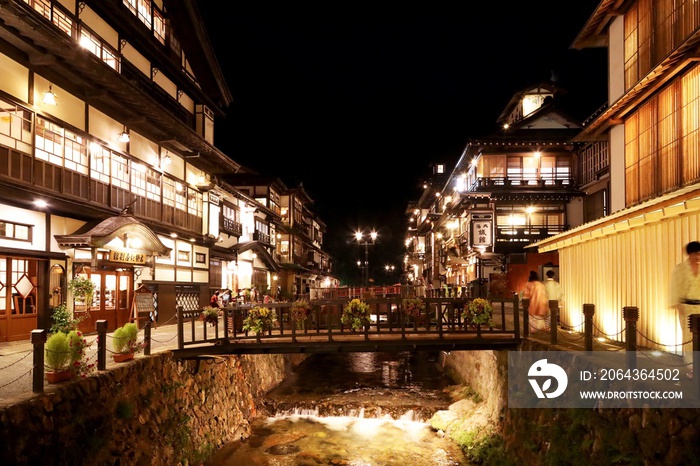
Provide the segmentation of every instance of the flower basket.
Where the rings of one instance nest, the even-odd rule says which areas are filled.
[[[57,383],[53,380],[62,381],[77,375],[85,377],[93,370],[94,366],[86,357],[86,350],[91,346],[79,331],[74,330],[67,333],[61,332],[53,333],[48,339],[45,345],[45,362],[47,370],[46,373],[48,383]]]
[[[426,307],[424,301],[418,298],[408,298],[403,300],[402,305],[402,309],[405,316],[407,320],[411,322],[416,326],[424,322],[426,316],[423,313]]]
[[[68,290],[73,294],[74,302],[77,306],[79,304],[75,301],[79,301],[83,303],[87,312],[91,309],[95,287],[94,283],[86,276],[81,276],[79,275],[68,282]]]
[[[113,353],[113,358],[116,363],[119,363],[129,361],[134,359],[134,353]]]
[[[462,314],[465,324],[469,324],[474,326],[487,325],[490,327],[493,325],[491,318],[492,318],[493,308],[491,302],[483,298],[475,298],[465,307]]]
[[[349,325],[353,331],[363,329],[369,325],[370,321],[370,314],[371,310],[369,305],[365,302],[357,298],[352,300],[344,306],[341,318],[341,322],[346,325]]]
[[[296,329],[305,329],[305,325],[308,318],[311,312],[312,308],[309,302],[303,299],[298,300],[294,301],[290,309],[291,320],[292,319],[296,325]]]
[[[212,326],[217,325],[219,316],[219,312],[217,309],[210,306],[205,306],[200,314],[200,320],[210,324]]]
[[[250,310],[247,317],[243,321],[243,330],[245,331],[254,332],[259,339],[260,335],[271,330],[277,323],[277,317],[275,312],[269,308],[257,306]]]
[[[52,371],[47,371],[45,374],[47,382],[52,384],[59,383],[64,381],[69,380],[74,377],[74,373],[70,370],[66,370]]]

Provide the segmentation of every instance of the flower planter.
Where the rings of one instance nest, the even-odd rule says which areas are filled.
[[[59,371],[49,371],[45,373],[46,378],[48,382],[53,384],[62,382],[68,380],[72,378],[74,374],[69,370],[61,370]]]
[[[124,362],[135,359],[134,358],[134,353],[113,353],[113,358],[116,363]]]

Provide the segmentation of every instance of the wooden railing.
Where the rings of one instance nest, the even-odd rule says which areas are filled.
[[[371,308],[369,325],[360,330],[353,330],[341,321],[343,309],[350,299],[318,299],[310,302],[312,308],[309,316],[304,322],[295,322],[291,316],[291,302],[279,302],[222,308],[217,322],[213,325],[200,320],[200,311],[178,311],[178,349],[194,346],[235,343],[264,344],[297,343],[298,338],[304,337],[305,341],[330,342],[341,342],[349,336],[356,340],[388,340],[466,338],[519,340],[521,333],[521,318],[518,298],[492,301],[493,308],[492,325],[472,325],[464,321],[462,310],[472,299],[464,298],[427,297],[422,299],[426,306],[420,319],[409,319],[404,310],[404,297],[388,297],[363,299]],[[243,324],[250,311],[256,306],[267,307],[276,313],[277,321],[273,328],[259,335],[244,331]]]

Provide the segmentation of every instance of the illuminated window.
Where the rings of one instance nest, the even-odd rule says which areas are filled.
[[[81,25],[80,35],[79,40],[80,46],[87,50],[115,70],[119,71],[119,56],[116,51],[112,48],[97,35],[93,33],[83,25]]]
[[[0,237],[5,238],[11,239],[31,242],[32,238],[32,226],[5,221],[0,221]]]
[[[37,118],[35,138],[35,158],[42,160],[47,161],[53,164],[63,166],[63,128],[53,123],[42,118]]]
[[[31,143],[32,137],[31,131],[32,113],[16,105],[10,103],[0,98],[0,143],[11,148],[27,153],[31,153],[32,147]]]
[[[111,183],[114,187],[118,187],[125,190],[129,190],[129,168],[127,159],[117,154],[113,153],[111,159]]]
[[[110,151],[101,145],[94,143],[90,145],[90,154],[91,178],[98,180],[106,184],[110,182]]]

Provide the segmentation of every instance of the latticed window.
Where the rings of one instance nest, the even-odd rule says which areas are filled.
[[[604,170],[609,168],[610,163],[609,156],[609,145],[604,142],[594,142],[584,148],[581,152],[582,174],[582,184],[585,185],[597,180],[599,176]]]
[[[90,157],[91,173],[91,178],[98,180],[103,183],[108,184],[110,181],[110,150],[98,144],[92,144],[90,147],[91,159]]]
[[[66,129],[64,132],[65,137],[64,140],[65,149],[64,156],[64,166],[69,169],[84,174],[88,174],[88,160],[87,149],[84,138]]]
[[[202,194],[195,190],[191,188],[188,190],[187,209],[188,213],[197,217],[200,218],[202,217],[203,207],[203,198]]]
[[[111,159],[111,183],[113,186],[128,190],[130,183],[128,160],[120,155],[113,153]]]
[[[700,177],[700,67],[697,66],[672,83],[647,102],[625,121],[625,163],[626,205],[632,205],[697,181]]]
[[[0,143],[8,147],[27,153],[31,153],[32,148],[31,141],[32,135],[31,131],[32,113],[16,105],[0,99]]]
[[[625,89],[629,90],[684,41],[697,31],[700,24],[700,2],[693,0],[639,0],[625,13],[624,22],[624,63]]]
[[[97,57],[106,64],[119,72],[119,56],[116,51],[108,44],[101,39],[98,35],[93,33],[85,26],[81,24],[79,42],[81,46]]]
[[[46,161],[56,165],[63,166],[63,128],[49,121],[39,117],[37,120],[35,138],[35,158]]]

